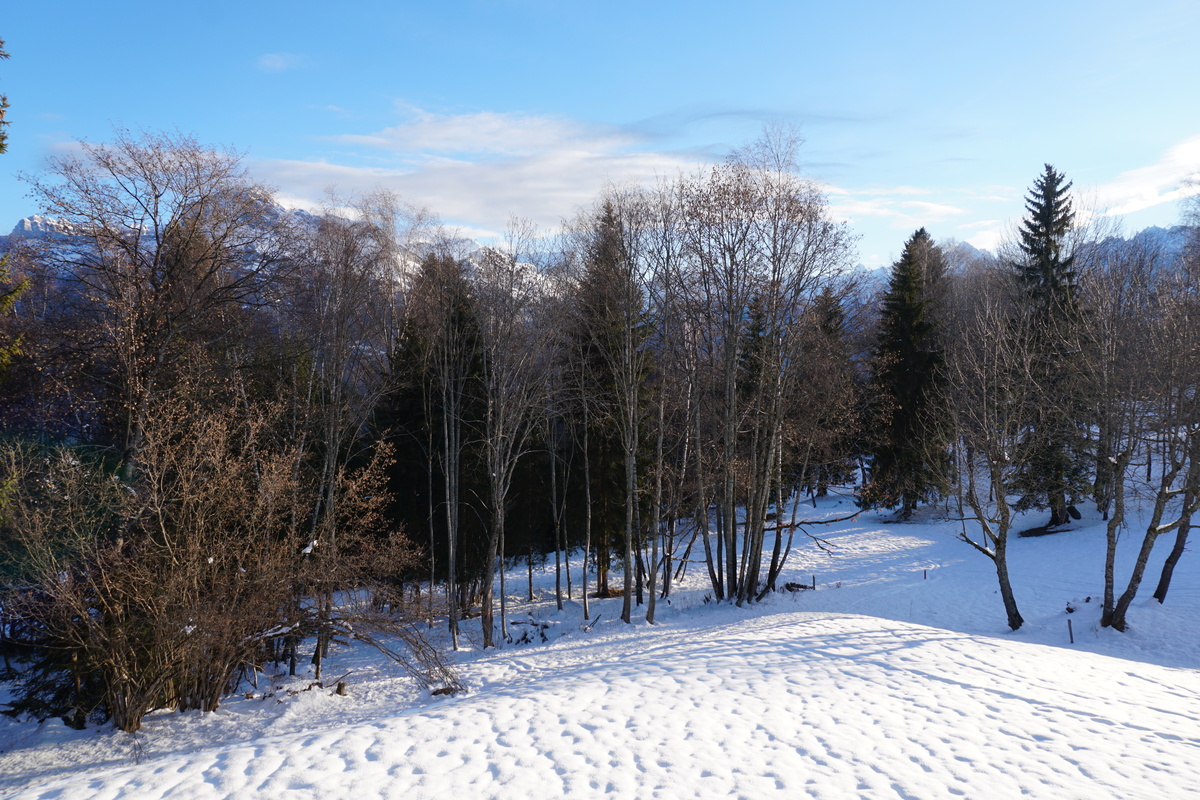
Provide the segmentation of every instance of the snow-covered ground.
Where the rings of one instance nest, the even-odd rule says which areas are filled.
[[[831,554],[800,540],[784,580],[817,584],[817,591],[783,592],[750,609],[708,602],[703,567],[695,565],[654,626],[619,622],[619,600],[593,601],[594,628],[583,629],[579,602],[554,610],[552,565],[537,575],[539,601],[525,603],[523,566],[509,576],[516,635],[537,620],[550,641],[480,651],[476,620],[466,622],[470,646],[458,659],[468,693],[436,698],[364,648],[341,649],[325,667],[330,677],[349,672],[344,698],[299,679],[262,682],[252,697],[229,698],[216,714],[155,712],[135,738],[106,729],[75,732],[60,723],[0,722],[0,794],[45,798],[368,797],[645,797],[990,798],[1185,798],[1200,794],[1200,554],[1186,553],[1165,606],[1148,598],[1169,542],[1162,541],[1125,634],[1098,628],[1104,525],[1087,516],[1074,531],[1011,543],[1011,564],[1025,628],[1008,632],[990,562],[953,537],[959,524],[935,519],[896,525],[887,515],[870,513],[818,532],[830,542]],[[1136,528],[1123,541],[1123,577],[1138,539]],[[835,517],[851,508],[832,499],[819,512]],[[1067,618],[1073,622],[1075,644],[1068,643]]]

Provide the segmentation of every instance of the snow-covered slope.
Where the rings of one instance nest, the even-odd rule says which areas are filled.
[[[817,590],[778,593],[760,606],[742,609],[710,602],[696,567],[653,626],[616,621],[619,599],[595,602],[600,621],[585,631],[577,602],[559,614],[547,594],[553,572],[538,573],[538,600],[525,603],[523,567],[511,575],[514,632],[543,627],[549,643],[462,653],[461,667],[469,692],[452,698],[432,697],[360,649],[339,652],[328,674],[350,671],[346,698],[309,686],[310,681],[268,684],[208,715],[156,712],[136,739],[109,731],[72,732],[60,724],[5,723],[0,730],[0,787],[18,797],[96,798],[215,797],[628,797],[1178,798],[1200,795],[1200,563],[1187,553],[1166,606],[1139,599],[1127,634],[1097,628],[1103,529],[1095,518],[1057,536],[1016,540],[1011,544],[1017,595],[1029,624],[1007,633],[989,562],[953,538],[957,523],[936,520],[893,525],[880,515],[820,530],[832,552],[801,544],[787,580],[817,584]],[[834,515],[846,509],[832,502],[819,513]],[[1072,619],[1076,644],[1068,643],[1067,619]]]

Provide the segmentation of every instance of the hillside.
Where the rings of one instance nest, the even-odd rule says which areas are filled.
[[[553,570],[539,572],[538,602],[523,602],[524,568],[513,568],[513,631],[542,630],[549,642],[461,653],[461,669],[469,691],[454,698],[432,697],[367,651],[344,648],[327,668],[350,684],[346,698],[297,680],[230,700],[214,715],[154,713],[136,739],[104,729],[75,733],[56,721],[41,726],[5,721],[0,729],[0,790],[17,797],[587,797],[1007,797],[1186,797],[1197,795],[1200,701],[1200,562],[1185,556],[1166,606],[1139,599],[1127,634],[1097,628],[1103,527],[1086,517],[1073,532],[1014,542],[1010,557],[1027,626],[1008,633],[987,561],[953,538],[956,523],[938,520],[894,525],[886,515],[868,514],[820,533],[829,543],[829,554],[803,541],[792,559],[789,581],[817,582],[817,591],[784,592],[751,609],[708,603],[696,567],[654,626],[618,622],[618,600],[595,602],[600,621],[585,631],[577,602],[558,614],[552,600]],[[846,508],[833,501],[820,511],[833,516]],[[1068,604],[1075,638],[1068,643]]]

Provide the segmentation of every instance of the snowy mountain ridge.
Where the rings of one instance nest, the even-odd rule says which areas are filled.
[[[9,236],[33,239],[65,239],[70,237],[69,227],[60,221],[40,215],[33,215],[20,220],[13,228]]]

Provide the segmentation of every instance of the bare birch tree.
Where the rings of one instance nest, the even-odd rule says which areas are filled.
[[[1193,336],[1200,324],[1200,309],[1197,305],[1195,287],[1200,286],[1200,195],[1192,195],[1185,207],[1184,220],[1191,228],[1179,266],[1178,278],[1173,285],[1174,305],[1178,304],[1179,310],[1175,316],[1189,326],[1188,330]],[[1180,521],[1172,547],[1165,561],[1153,596],[1162,604],[1165,600],[1175,568],[1186,547],[1192,525],[1191,516]],[[1200,178],[1194,178],[1192,182],[1193,188]]]
[[[475,292],[483,359],[482,385],[486,408],[482,435],[489,491],[490,519],[487,556],[484,567],[481,619],[485,647],[495,647],[493,602],[497,563],[499,559],[501,603],[501,637],[508,639],[503,563],[505,523],[513,475],[519,460],[528,452],[531,432],[544,403],[546,357],[535,319],[539,288],[536,267],[528,260],[536,235],[530,223],[513,219],[502,247],[485,249],[476,273]]]
[[[1200,312],[1186,273],[1168,273],[1160,268],[1159,254],[1152,245],[1130,243],[1108,255],[1104,272],[1093,277],[1096,313],[1093,328],[1099,335],[1094,381],[1098,408],[1104,413],[1112,489],[1112,515],[1108,518],[1102,625],[1126,631],[1128,610],[1139,588],[1158,537],[1176,530],[1184,542],[1200,503],[1200,406],[1195,394],[1195,377],[1200,367],[1200,339],[1196,333]],[[1160,469],[1143,485],[1150,500],[1150,511],[1132,569],[1119,596],[1116,592],[1116,548],[1119,531],[1128,524],[1127,494],[1141,482],[1132,467],[1137,453],[1158,453]]]
[[[960,538],[994,563],[1008,625],[1015,631],[1023,624],[1009,574],[1007,552],[1014,522],[1014,506],[1011,499],[1029,398],[1026,388],[1031,353],[1025,346],[1027,338],[1011,335],[1015,287],[1009,277],[996,273],[982,273],[962,293],[952,322],[955,345],[947,354],[944,404],[959,444],[957,455],[958,489],[967,513]],[[968,520],[978,525],[978,532],[967,527]]]

